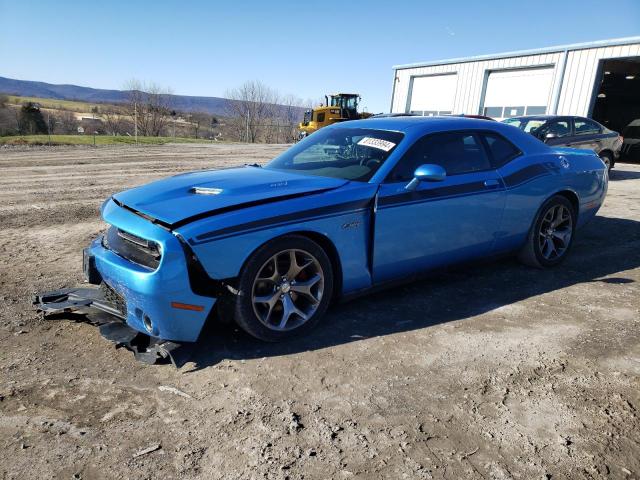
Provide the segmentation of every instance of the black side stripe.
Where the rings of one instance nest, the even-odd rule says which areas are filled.
[[[446,197],[476,193],[483,191],[496,191],[494,190],[487,190],[483,182],[471,182],[471,183],[449,186],[417,191],[409,191],[394,195],[379,198],[378,203],[379,207],[384,207],[401,203],[415,202],[423,200],[429,200]]]
[[[365,199],[317,208],[262,219],[216,230],[201,234],[189,240],[189,244],[193,245],[222,237],[230,236],[247,231],[270,227],[275,225],[310,220],[317,217],[339,214],[371,207],[372,199]],[[487,189],[482,181],[418,191],[406,192],[391,196],[378,198],[378,207],[382,208],[403,203],[417,202],[455,196],[462,196],[477,193],[486,193],[500,190]],[[500,189],[511,188],[543,175],[549,174],[549,170],[540,164],[534,164],[515,172],[503,179],[505,183],[500,185]],[[218,211],[214,213],[224,213]]]
[[[502,178],[503,179],[507,188],[511,188],[518,185],[522,184],[532,179],[549,173],[548,169],[542,164],[533,164]]]
[[[175,229],[190,223],[206,218],[234,211],[251,207],[264,205],[272,203],[295,199],[327,192],[337,188],[335,187],[332,187],[300,193],[296,193],[272,197],[252,201],[228,206],[200,213],[180,220],[170,225],[171,229]]]
[[[188,240],[191,245],[217,237],[226,236],[244,231],[268,227],[278,224],[312,219],[315,217],[343,213],[369,207],[372,199],[363,199],[329,206],[316,208],[267,218],[228,227],[198,235],[193,239]]]

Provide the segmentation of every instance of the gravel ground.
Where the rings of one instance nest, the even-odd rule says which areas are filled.
[[[559,270],[535,271],[510,260],[458,269],[424,281],[333,307],[325,321],[305,340],[275,345],[262,344],[231,327],[211,325],[199,343],[194,360],[178,371],[169,365],[145,366],[103,339],[95,327],[67,320],[42,320],[31,310],[30,293],[81,283],[81,249],[104,228],[98,216],[99,205],[110,193],[177,172],[265,161],[285,147],[216,144],[146,147],[64,148],[0,148],[0,472],[3,479],[205,478],[210,479],[421,478],[474,479],[640,478],[640,288],[640,166],[620,163],[612,173],[608,198],[598,217],[580,232],[570,259]]]

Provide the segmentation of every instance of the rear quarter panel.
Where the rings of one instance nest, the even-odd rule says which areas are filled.
[[[501,252],[517,249],[523,245],[539,209],[548,198],[559,192],[570,192],[578,198],[578,227],[583,225],[594,216],[601,205],[606,194],[608,177],[603,163],[594,152],[565,148],[557,148],[542,152],[521,156],[499,169],[507,189],[507,198],[500,231],[496,239],[496,251]]]

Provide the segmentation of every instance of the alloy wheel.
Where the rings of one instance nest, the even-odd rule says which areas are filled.
[[[316,312],[321,302],[324,290],[324,273],[318,260],[308,252],[298,249],[289,249],[277,253],[267,260],[259,270],[252,287],[252,301],[254,312],[259,321],[269,329],[277,331],[288,331],[299,327],[308,321]]]
[[[540,225],[539,234],[538,238],[540,251],[543,257],[548,260],[554,260],[563,256],[568,248],[570,244],[573,233],[573,222],[571,213],[566,206],[557,204],[550,207],[545,214]]]

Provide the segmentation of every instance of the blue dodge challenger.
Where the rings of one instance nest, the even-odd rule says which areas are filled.
[[[113,195],[102,205],[101,214],[110,227],[84,251],[85,276],[96,289],[69,289],[36,296],[36,302],[45,313],[85,308],[97,309],[118,320],[102,326],[129,342],[142,334],[151,340],[139,344],[147,352],[150,345],[195,342],[208,319],[231,319],[252,336],[265,341],[278,341],[306,332],[321,320],[331,301],[410,279],[434,269],[479,258],[514,253],[525,263],[537,267],[553,267],[567,258],[577,229],[594,216],[605,198],[609,178],[604,163],[594,152],[552,147],[509,125],[477,119],[400,117],[351,121],[324,128],[295,145],[266,165],[181,174]]]

